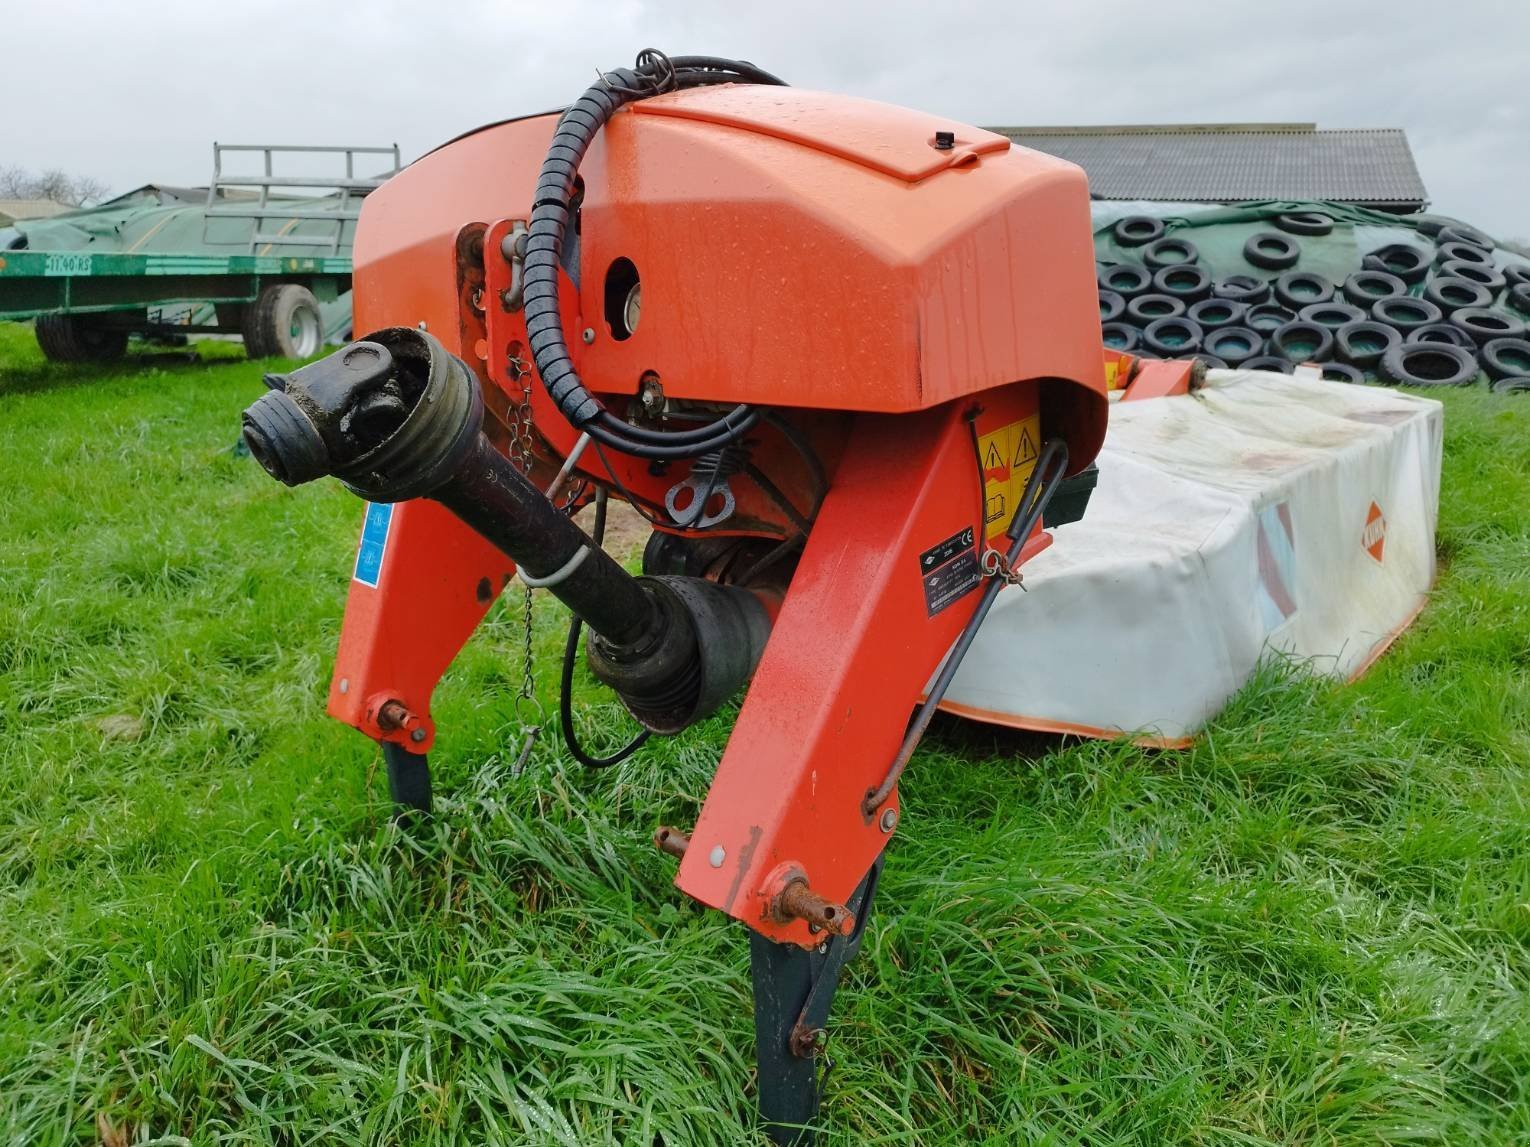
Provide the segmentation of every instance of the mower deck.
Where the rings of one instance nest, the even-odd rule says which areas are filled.
[[[1129,736],[1156,745],[1183,745],[1226,704],[1269,652],[1292,656],[1319,672],[1345,679],[1359,675],[1415,617],[1432,583],[1443,421],[1441,404],[1397,391],[1261,372],[1211,371],[1206,386],[1191,394],[1115,404],[1099,462],[1099,483],[1083,520],[1055,529],[1055,543],[1026,566],[1024,587],[1003,590],[946,697],[945,708],[960,715],[1018,728],[1096,736]]]

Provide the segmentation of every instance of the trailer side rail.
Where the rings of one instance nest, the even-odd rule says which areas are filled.
[[[252,220],[248,254],[284,246],[329,247],[336,256],[347,246],[347,226],[359,218],[360,199],[402,169],[399,147],[358,146],[223,144],[214,142],[214,171],[209,183],[206,215],[210,218],[241,218]],[[277,157],[297,154],[343,158],[343,172],[321,176],[277,174]],[[270,204],[271,188],[330,190],[338,193],[332,207],[290,209]],[[229,173],[225,170],[224,155],[230,153],[259,153],[262,158],[260,174]],[[291,234],[290,227],[298,220],[334,222],[333,234],[325,236]],[[381,156],[391,163],[391,168],[365,177],[356,174],[358,156]],[[229,191],[258,192],[252,204],[230,200]],[[286,219],[286,226],[275,232],[262,229],[262,219]]]

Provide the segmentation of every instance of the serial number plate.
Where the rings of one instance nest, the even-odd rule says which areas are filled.
[[[91,273],[92,255],[84,253],[53,253],[46,256],[44,271],[45,276],[62,276],[87,275]]]
[[[981,577],[975,546],[975,531],[970,526],[920,554],[920,569],[928,615],[933,617],[959,600],[979,584]]]

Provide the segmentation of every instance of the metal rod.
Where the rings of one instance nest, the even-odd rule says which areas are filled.
[[[654,834],[655,845],[662,851],[677,858],[683,858],[690,843],[689,836],[677,829],[667,826],[661,826]]]
[[[844,905],[829,900],[811,889],[805,880],[797,879],[788,883],[776,897],[774,908],[777,915],[783,919],[801,919],[828,932],[847,936],[855,927],[855,917]]]
[[[881,783],[867,794],[861,809],[869,818],[890,796],[930,723],[983,622],[1005,583],[1000,577],[990,577],[972,617],[957,638],[925,700],[917,711],[893,762]],[[1015,563],[1067,468],[1067,448],[1061,439],[1051,439],[1043,448],[1023,492],[1006,534],[1011,540],[1005,563],[1011,566]]]
[[[471,452],[443,486],[429,494],[535,577],[546,578],[564,568],[585,547],[589,555],[558,584],[554,593],[597,633],[616,645],[627,645],[641,637],[653,621],[656,606],[641,584],[562,513],[480,433]]]

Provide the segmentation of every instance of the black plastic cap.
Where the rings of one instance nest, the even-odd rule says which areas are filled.
[[[296,403],[285,393],[272,389],[244,411],[242,422],[243,436],[252,456],[270,475],[288,486],[296,486],[324,476],[329,470],[328,452],[319,431]]]

